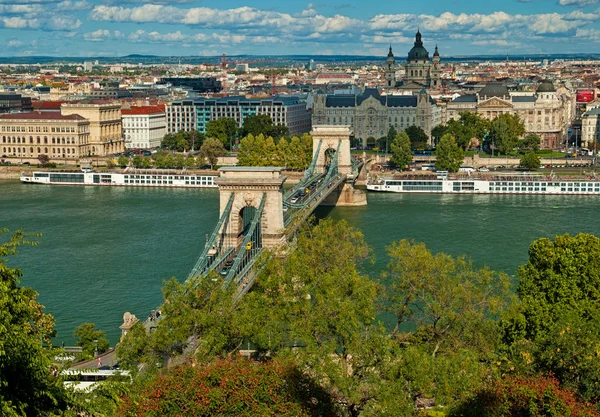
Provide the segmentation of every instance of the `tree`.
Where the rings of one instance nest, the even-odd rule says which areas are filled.
[[[110,346],[107,338],[104,332],[100,330],[96,330],[94,323],[85,322],[75,328],[76,329],[73,335],[77,340],[76,345],[82,347],[82,352],[85,357],[94,357],[96,353],[102,353],[108,350]]]
[[[532,134],[527,134],[522,141],[519,141],[519,146],[520,150],[530,150],[535,152],[539,150],[540,144],[540,138],[538,135]]]
[[[37,244],[30,239],[35,235],[25,234],[20,229],[0,245],[0,318],[0,415],[13,416],[35,416],[44,415],[51,411],[65,409],[65,392],[61,380],[52,373],[52,353],[42,345],[51,346],[51,339],[54,335],[54,319],[51,315],[44,313],[44,307],[35,300],[38,294],[30,288],[19,286],[22,270],[8,266],[8,257],[16,255],[18,246]],[[8,230],[0,228],[0,236],[4,237],[8,234]]]
[[[206,136],[210,138],[216,138],[220,140],[225,148],[230,149],[233,142],[238,133],[238,125],[235,119],[225,117],[209,121],[206,127]]]
[[[127,167],[129,164],[129,158],[124,155],[120,155],[117,162],[120,167],[123,168]]]
[[[358,271],[357,266],[369,256],[370,252],[361,233],[348,226],[345,221],[337,222],[328,219],[321,221],[315,228],[305,227],[298,236],[295,250],[289,250],[285,258],[271,258],[254,284],[253,291],[245,296],[241,314],[247,318],[241,322],[246,327],[244,333],[250,335],[257,349],[262,352],[279,352],[280,356],[293,355],[299,368],[322,383],[327,391],[336,393],[338,400],[352,416],[358,415],[373,398],[378,387],[377,364],[384,362],[389,352],[389,341],[385,336],[382,328],[375,320],[375,308],[374,301],[377,294],[377,285]]]
[[[132,165],[136,168],[141,168],[143,164],[143,159],[141,155],[137,154],[133,157],[132,161]]]
[[[494,381],[476,392],[476,395],[449,413],[449,417],[545,417],[550,416],[573,417],[599,417],[600,413],[591,405],[580,400],[573,391],[559,387],[559,383],[555,378],[542,376],[530,377],[517,376],[517,377],[508,376]]]
[[[436,147],[439,142],[439,141],[443,135],[447,132],[448,128],[448,127],[442,124],[439,125],[432,129],[431,133],[434,143]]]
[[[212,170],[217,162],[219,157],[225,156],[226,151],[221,141],[213,138],[209,138],[205,140],[200,149],[200,155],[207,160]]]
[[[249,417],[254,416],[301,416],[305,417],[326,415],[331,416],[337,415],[332,399],[314,382],[294,366],[292,362],[278,360],[261,363],[239,359],[237,360],[220,360],[195,366],[185,365],[172,368],[144,383],[125,399],[120,408],[118,415],[122,417],[144,415],[168,416],[185,412],[186,416],[196,417],[212,415]]]
[[[384,309],[395,318],[393,334],[397,334],[404,323],[409,322],[415,328],[419,338],[425,341],[433,347],[433,356],[440,349],[452,350],[467,347],[487,352],[492,351],[498,338],[498,333],[491,318],[500,313],[509,298],[510,288],[510,278],[502,273],[497,273],[485,268],[478,270],[474,269],[471,262],[463,257],[455,258],[443,253],[434,255],[424,246],[404,239],[387,247],[390,260],[384,277],[389,282],[387,295],[383,303]]]
[[[464,152],[456,143],[455,139],[451,134],[447,133],[441,139],[436,149],[436,161],[435,165],[438,170],[443,170],[452,172],[456,172],[462,166],[464,159]]]
[[[489,134],[492,141],[493,141],[500,152],[506,154],[512,152],[517,145],[520,137],[525,134],[525,127],[523,122],[520,118],[518,114],[503,113],[496,117],[491,123]]]
[[[390,161],[397,166],[402,170],[406,169],[412,160],[411,145],[410,140],[406,132],[402,132],[397,134],[395,138],[390,147],[391,151],[391,156]]]
[[[241,134],[244,137],[251,134],[255,137],[262,134],[265,137],[272,136],[276,142],[282,137],[289,135],[289,129],[283,125],[275,125],[269,115],[263,114],[258,115],[253,115],[245,117],[243,123]]]
[[[429,139],[427,135],[423,129],[416,125],[412,125],[407,128],[405,132],[408,136],[410,140],[412,149],[419,150],[425,150],[428,146]]]
[[[267,157],[264,153],[265,145],[265,137],[261,134],[255,136],[250,134],[240,140],[240,145],[237,157],[239,166],[265,166]]]
[[[519,267],[517,273],[519,284],[517,288],[517,293],[521,301],[526,325],[523,336],[533,339],[548,329],[550,325],[556,321],[562,310],[574,308],[583,313],[589,303],[596,303],[600,301],[600,238],[589,234],[579,234],[573,237],[566,234],[562,236],[556,236],[554,241],[544,238],[534,241],[529,248],[529,259],[528,263]]]
[[[466,112],[461,112],[458,120],[452,118],[447,124],[445,130],[438,138],[439,140],[444,134],[448,133],[454,136],[457,143],[461,148],[466,150],[471,146],[473,139],[477,139],[481,140],[490,129],[490,122],[486,119],[482,118],[478,113]],[[440,131],[435,133],[440,133]]]
[[[38,156],[38,160],[40,164],[42,167],[46,167],[50,161],[49,156],[45,154],[41,154]]]
[[[520,160],[520,166],[531,169],[536,169],[540,167],[541,163],[540,164],[540,159],[533,150],[523,155],[523,156]]]

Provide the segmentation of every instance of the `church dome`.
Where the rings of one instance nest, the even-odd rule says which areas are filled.
[[[556,92],[556,90],[552,82],[548,80],[543,80],[539,85],[537,89],[537,93],[545,93]]]
[[[423,43],[421,39],[421,34],[419,30],[416,34],[416,36],[413,48],[409,51],[408,56],[408,61],[429,60],[429,54],[427,50],[423,47]]]

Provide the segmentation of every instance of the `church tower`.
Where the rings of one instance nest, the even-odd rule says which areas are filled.
[[[430,75],[430,68],[431,64],[428,51],[424,48],[420,31],[417,31],[413,48],[409,51],[407,61],[405,72],[405,78],[408,83],[413,83],[425,87],[429,87]]]
[[[440,57],[437,44],[435,50],[433,57],[431,69],[431,75],[430,73],[431,82],[430,87],[436,89],[441,87],[441,81],[440,76],[441,68]]]
[[[386,87],[391,88],[395,87],[396,83],[396,77],[395,79],[396,70],[396,66],[395,59],[393,54],[391,44],[389,50],[389,51],[385,65],[385,69]]]

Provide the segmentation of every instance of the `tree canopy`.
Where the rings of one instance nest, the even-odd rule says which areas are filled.
[[[275,142],[276,142],[283,137],[287,137],[289,134],[289,129],[284,125],[278,124],[274,124],[270,116],[268,115],[262,114],[260,115],[253,115],[245,117],[243,123],[240,136],[244,137],[250,135],[257,136],[262,134],[265,137],[273,137]]]
[[[164,149],[173,150],[179,152],[183,152],[191,150],[193,145],[193,150],[199,150],[205,138],[205,135],[196,131],[183,131],[183,130],[173,134],[166,134],[161,142],[161,147]]]
[[[298,169],[306,169],[309,165],[312,159],[312,148],[313,144],[311,135],[305,134],[300,137],[294,136],[288,141],[284,136],[276,144],[272,137],[266,137],[260,133],[257,137],[251,134],[241,139],[238,155],[238,164],[241,166],[280,166],[285,168]]]
[[[453,172],[458,171],[464,161],[464,152],[457,144],[454,137],[450,133],[446,133],[441,139],[436,149],[436,161],[435,165],[438,170],[443,170]]]
[[[207,123],[206,130],[206,137],[211,138],[215,138],[220,140],[225,148],[230,150],[234,140],[238,134],[238,125],[235,119],[231,118],[224,117],[219,119],[211,120]]]
[[[411,144],[411,148],[417,150],[423,150],[427,148],[429,143],[429,139],[427,135],[424,130],[420,127],[415,125],[410,125],[405,131],[409,138]]]
[[[502,113],[491,122],[489,133],[490,138],[501,153],[507,154],[513,152],[519,143],[519,138],[525,134],[525,127],[523,122],[520,118],[518,114]]]
[[[452,119],[447,123],[443,132],[440,128],[435,134],[440,134],[439,139],[448,133],[454,136],[458,146],[465,150],[472,146],[472,139],[477,139],[481,141],[490,128],[490,122],[477,113],[467,112],[461,112],[458,120]]]
[[[218,139],[212,138],[207,138],[204,142],[200,148],[200,155],[207,160],[212,170],[217,163],[219,158],[226,155],[226,151],[224,146],[222,142]]]
[[[19,230],[0,245],[0,319],[0,414],[4,416],[40,416],[52,411],[57,411],[65,407],[65,392],[60,379],[53,375],[51,353],[43,345],[51,345],[51,339],[54,334],[54,319],[51,315],[44,313],[44,307],[35,300],[38,294],[30,288],[19,286],[22,270],[8,266],[9,257],[15,255],[19,246],[27,244],[34,245],[33,235],[25,234]],[[5,238],[9,230],[1,229],[0,237]]]
[[[391,154],[390,162],[398,166],[402,170],[406,169],[412,160],[411,146],[410,139],[405,132],[400,132],[402,133],[397,134],[390,146]]]
[[[520,166],[531,169],[535,169],[539,168],[541,164],[540,159],[536,154],[534,151],[528,151],[520,160]]]

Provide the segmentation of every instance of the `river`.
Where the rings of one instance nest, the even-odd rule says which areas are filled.
[[[73,329],[82,322],[93,322],[108,335],[112,344],[118,341],[123,313],[128,310],[142,319],[162,301],[161,288],[163,280],[173,276],[183,280],[195,262],[218,219],[218,189],[149,189],[118,187],[39,186],[22,184],[15,181],[0,182],[0,228],[17,229],[44,234],[36,247],[22,246],[9,265],[23,269],[22,285],[33,287],[40,294],[38,299],[56,319],[57,342],[73,343]],[[316,216],[344,219],[362,231],[376,255],[376,263],[365,266],[371,275],[378,276],[386,263],[385,247],[393,241],[405,238],[424,242],[434,252],[442,251],[454,255],[467,254],[477,267],[486,265],[514,276],[518,264],[526,263],[528,246],[535,239],[559,234],[584,232],[600,235],[600,221],[596,219],[600,196],[441,195],[368,193],[368,206],[351,208],[318,208]]]

